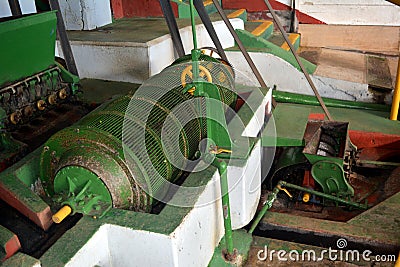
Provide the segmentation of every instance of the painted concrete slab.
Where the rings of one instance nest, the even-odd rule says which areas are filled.
[[[164,19],[143,20],[143,18],[123,21],[109,27],[107,26],[95,31],[85,32],[69,32],[70,41],[77,65],[78,71],[81,78],[92,78],[135,83],[141,83],[153,75],[158,73],[163,69],[171,64],[175,60],[176,56],[170,36],[166,25]],[[213,24],[224,48],[231,47],[234,45],[234,41],[223,21],[214,21]],[[186,53],[189,53],[192,48],[192,32],[187,19],[179,23],[185,26],[180,29],[182,39]],[[198,47],[210,46],[214,46],[203,25],[200,24],[196,26],[198,37]],[[245,25],[241,19],[230,19],[234,28],[243,29]],[[58,42],[58,50],[62,56],[61,48]],[[142,28],[147,27],[147,31]],[[135,26],[136,21],[139,25]]]
[[[251,52],[250,55],[266,83],[270,87],[276,86],[277,90],[288,92],[310,95],[315,95],[307,82],[304,74],[285,61],[271,54]],[[374,102],[374,94],[368,90],[368,84],[353,82],[315,75],[312,78],[321,96],[331,98],[355,101],[370,102]],[[244,75],[240,76],[237,82],[247,85],[251,85],[258,84],[250,68],[245,62],[243,55],[239,52],[233,51],[228,51],[227,54],[229,60],[233,65],[237,71],[241,71]],[[391,103],[391,96],[389,93],[384,100],[387,103]]]

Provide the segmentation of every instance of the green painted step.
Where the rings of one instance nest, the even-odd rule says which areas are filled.
[[[190,8],[189,1],[187,0],[171,0],[176,3],[177,3],[178,7],[178,14],[179,18],[190,18]],[[212,0],[204,0],[203,3],[206,10],[208,14],[211,14],[217,12],[216,8],[213,3]],[[196,15],[197,16],[198,16],[197,11],[195,11]],[[221,3],[221,0],[218,1]]]
[[[227,15],[228,19],[239,18],[243,20],[243,22],[246,22],[247,20],[247,13],[246,9],[240,9],[236,10],[224,10],[225,14]]]
[[[290,49],[288,45],[285,41],[281,33],[279,32],[272,34],[267,40],[287,51],[290,51]],[[288,33],[288,36],[289,40],[294,47],[296,51],[297,51],[300,46],[301,37],[300,34],[296,33]]]
[[[295,58],[291,52],[286,50],[281,47],[276,45],[271,42],[266,40],[263,38],[255,36],[251,33],[245,30],[237,29],[236,28],[236,32],[246,48],[251,52],[261,52],[270,53],[286,61],[300,71],[302,70],[296,61]],[[316,69],[316,65],[302,58],[300,58],[307,72],[310,74],[314,73]]]
[[[266,39],[270,37],[273,32],[274,28],[274,25],[272,21],[264,20],[257,20],[255,21],[251,21],[245,22],[245,30],[249,32],[255,36]]]

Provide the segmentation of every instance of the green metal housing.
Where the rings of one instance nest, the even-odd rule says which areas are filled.
[[[165,142],[161,137],[163,124],[174,108],[187,101],[196,98],[189,93],[184,93],[182,85],[174,87],[170,90],[163,88],[169,81],[179,79],[183,69],[192,63],[182,64],[176,63],[159,74],[154,76],[143,84],[141,89],[146,95],[140,95],[132,93],[112,100],[104,104],[89,114],[73,126],[60,131],[49,139],[44,146],[41,157],[41,179],[48,195],[52,196],[62,204],[67,204],[73,202],[75,197],[84,187],[85,182],[80,182],[72,190],[69,179],[88,179],[87,170],[96,175],[98,179],[92,179],[91,185],[100,188],[102,182],[108,189],[107,193],[94,193],[90,189],[81,205],[86,209],[78,209],[78,212],[94,215],[93,208],[100,205],[91,200],[101,195],[101,199],[107,199],[107,194],[111,196],[113,207],[146,212],[150,211],[154,195],[161,196],[165,194],[168,189],[164,183],[176,181],[183,172],[184,166],[176,166],[169,161],[181,154],[187,159],[192,159],[199,148],[199,143],[206,135],[206,130],[201,123],[202,117],[192,119],[184,125],[180,125],[179,121],[174,122],[180,130],[179,137],[179,151],[166,152],[164,148]],[[234,107],[236,98],[230,90],[217,86],[225,104]],[[187,114],[197,114],[203,111],[205,106],[188,105]],[[203,55],[204,61],[200,63],[212,69],[212,65],[218,62],[214,59]],[[144,131],[145,133],[145,146],[136,139]],[[163,179],[156,179],[149,170],[154,169]],[[231,75],[232,71],[228,65],[223,75]],[[102,215],[109,208],[101,207],[98,216]],[[140,117],[151,107],[148,118]],[[158,92],[166,92],[160,99],[155,98]],[[92,206],[92,211],[88,211],[87,205]],[[124,128],[129,126],[129,131],[124,132]],[[205,103],[203,99],[197,103]],[[183,62],[191,60],[186,58]],[[144,157],[148,155],[149,161]]]
[[[55,65],[54,57],[56,34],[56,11],[51,12],[45,12],[3,22],[1,22],[0,33],[0,88],[1,86],[35,74]]]

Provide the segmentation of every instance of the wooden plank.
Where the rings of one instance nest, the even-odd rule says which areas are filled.
[[[374,88],[381,89],[385,89],[392,90],[392,80],[390,71],[387,59],[382,57],[372,56],[367,56],[367,82],[369,86]]]
[[[316,70],[315,75],[354,82],[359,83],[366,84],[366,62],[365,54],[346,51],[334,50],[322,48],[322,50],[318,59],[317,69]]]
[[[400,27],[384,26],[361,26],[339,25],[322,25],[300,24],[299,27],[299,32],[301,35],[301,40],[302,46],[311,47],[326,47],[343,49],[367,51],[380,52],[387,52],[395,54],[398,54],[399,50],[399,41]]]

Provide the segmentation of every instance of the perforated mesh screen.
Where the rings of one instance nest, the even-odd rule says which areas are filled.
[[[190,56],[175,63],[159,74],[152,77],[143,84],[135,94],[118,98],[104,105],[81,120],[79,124],[106,132],[121,140],[129,150],[129,154],[133,155],[145,177],[134,177],[140,183],[154,193],[164,191],[163,186],[165,181],[174,182],[184,168],[184,159],[191,159],[198,149],[199,143],[206,135],[205,123],[201,123],[202,117],[206,117],[205,100],[196,97],[196,101],[190,93],[183,93],[182,78],[182,72],[192,63],[178,63],[189,61]],[[214,59],[202,55],[203,60],[198,63],[211,73],[212,80],[216,82],[223,102],[233,108],[236,102],[236,94],[227,88],[233,88],[233,70],[228,66],[223,66]],[[190,75],[184,79],[187,84],[191,82]],[[156,171],[163,179],[157,178]],[[177,131],[177,139],[172,138]],[[172,123],[165,123],[167,118]],[[184,109],[179,109],[184,103]],[[179,111],[172,112],[175,108]],[[162,138],[163,133],[167,138]],[[140,136],[144,133],[144,139]]]

